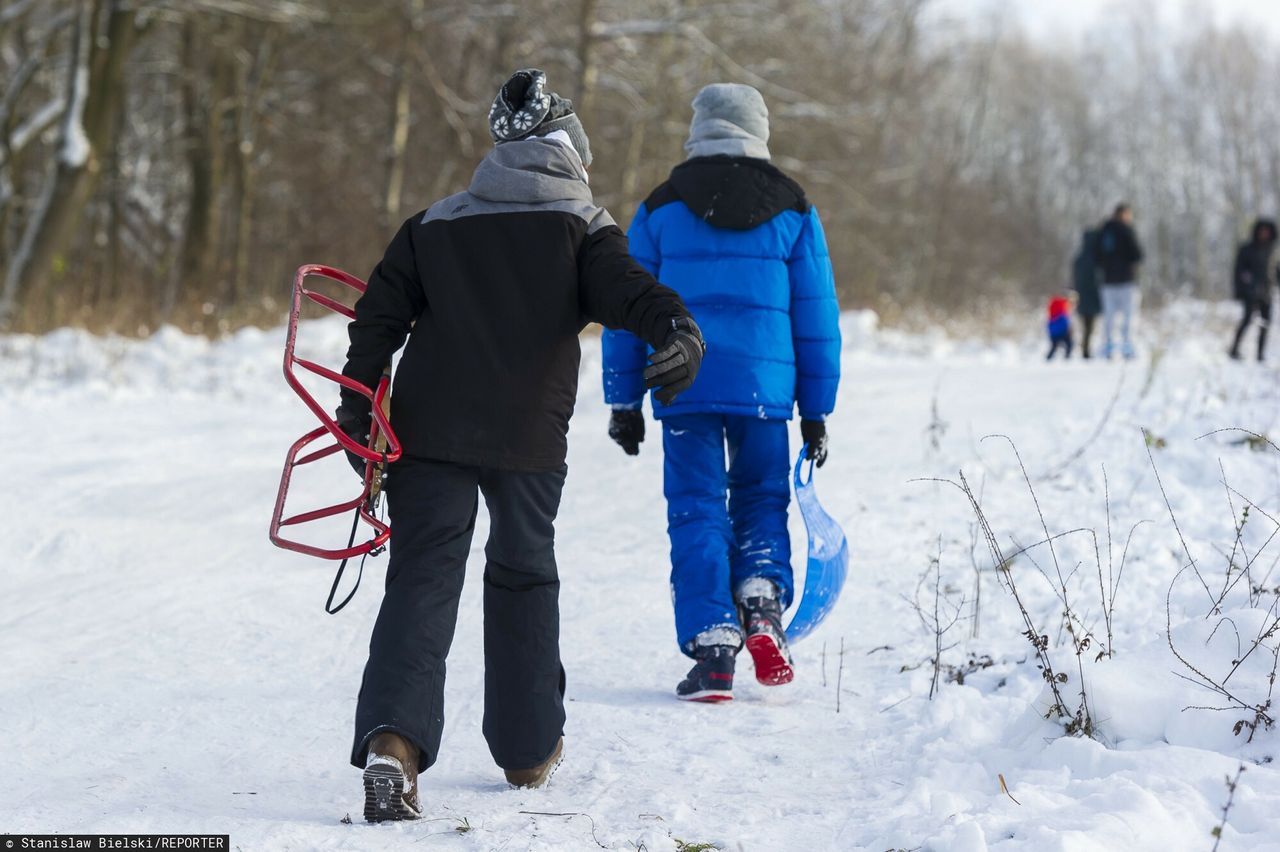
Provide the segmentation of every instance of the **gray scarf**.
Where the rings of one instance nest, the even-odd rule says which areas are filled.
[[[571,200],[594,204],[592,193],[579,157],[559,141],[535,136],[494,146],[476,168],[468,191],[478,198],[495,202],[540,203]]]

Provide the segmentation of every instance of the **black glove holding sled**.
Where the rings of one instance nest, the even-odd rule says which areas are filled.
[[[643,376],[646,388],[656,388],[655,399],[665,405],[671,404],[677,396],[691,386],[700,368],[706,345],[699,328],[691,317],[681,317],[672,321],[672,330],[664,343],[663,348],[649,356],[650,365],[645,369]]]
[[[335,412],[335,420],[340,429],[350,438],[362,447],[367,447],[369,442],[372,419],[369,411],[361,412],[352,410],[344,405]],[[349,451],[344,451],[349,463],[358,476],[363,479],[366,465],[365,459]]]
[[[639,409],[630,410],[622,409],[615,409],[611,415],[608,432],[610,438],[616,442],[629,456],[636,456],[639,452],[639,444],[644,441],[645,431],[644,413]]]
[[[802,438],[807,445],[806,459],[814,461],[817,467],[822,467],[825,463],[828,453],[828,440],[826,426],[824,421],[802,419],[800,426]]]

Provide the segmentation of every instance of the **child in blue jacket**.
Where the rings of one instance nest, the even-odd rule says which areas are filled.
[[[834,408],[840,372],[839,310],[822,222],[798,185],[769,162],[767,109],[760,93],[746,84],[715,84],[696,95],[686,159],[637,211],[628,232],[632,253],[654,276],[679,293],[700,323],[708,346],[697,383],[670,405],[654,402],[654,415],[662,424],[676,628],[680,649],[697,662],[676,693],[686,700],[730,700],[735,657],[745,642],[761,684],[788,683],[794,675],[782,625],[782,612],[792,603],[793,587],[787,519],[790,465],[787,424],[797,406],[809,457],[821,466],[827,453],[825,420]],[[608,331],[603,340],[605,400],[614,407],[609,434],[628,454],[635,455],[644,436],[642,401],[647,345],[629,333]]]

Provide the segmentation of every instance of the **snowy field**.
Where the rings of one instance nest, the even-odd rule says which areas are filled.
[[[0,618],[0,832],[228,832],[237,849],[535,849],[918,850],[1210,850],[1229,795],[1225,779],[1244,766],[1221,836],[1221,850],[1280,849],[1280,730],[1266,729],[1278,642],[1280,451],[1232,427],[1280,437],[1280,374],[1274,366],[1228,363],[1223,354],[1234,306],[1190,306],[1144,325],[1144,356],[1134,363],[1043,364],[1040,338],[1000,347],[877,330],[870,315],[847,315],[845,376],[819,495],[851,536],[851,580],[829,621],[795,648],[799,677],[789,688],[758,687],[744,656],[734,703],[724,706],[679,704],[671,691],[689,664],[675,649],[669,600],[660,447],[654,428],[636,460],[607,440],[596,342],[585,341],[580,404],[571,435],[570,475],[558,527],[567,694],[566,760],[545,790],[509,791],[481,739],[480,573],[486,524],[482,513],[449,672],[443,756],[422,781],[428,820],[411,824],[363,825],[359,773],[347,765],[352,714],[385,559],[374,560],[354,604],[335,618],[322,612],[331,566],[271,547],[265,533],[285,447],[311,423],[278,374],[282,333],[248,330],[215,344],[169,332],[138,343],[62,332],[42,338],[0,337],[0,534],[8,544]],[[339,460],[296,487],[313,503],[346,495],[355,483]],[[321,321],[303,332],[330,363],[345,351],[341,324]],[[965,494],[949,483],[962,471],[980,502],[1006,565],[996,565]],[[1055,700],[1039,667],[1047,660],[1069,719],[1045,719]]]

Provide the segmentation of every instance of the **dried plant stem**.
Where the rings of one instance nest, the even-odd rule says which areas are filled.
[[[981,536],[987,547],[1002,583],[1011,594],[1019,610],[1025,629],[1023,633],[1035,650],[1038,665],[1050,689],[1053,703],[1045,717],[1071,718],[1059,688],[1062,677],[1055,672],[1048,651],[1048,637],[1040,632],[1030,614],[1019,592],[1011,571],[1009,558],[1005,556],[979,500],[962,471],[958,475],[959,482],[945,479],[923,480],[945,483],[957,488],[965,495],[975,516]]]
[[[1096,427],[1087,439],[1069,456],[1041,478],[1050,479],[1055,477],[1084,455],[1087,450],[1100,436],[1105,429],[1112,415],[1121,395],[1125,382],[1127,371],[1127,365],[1121,369],[1113,395]]]
[[[1246,768],[1243,763],[1240,764],[1234,777],[1228,775],[1225,782],[1228,790],[1228,797],[1222,809],[1222,818],[1219,824],[1211,831],[1211,835],[1215,838],[1212,850],[1216,852],[1219,848],[1233,802],[1235,793],[1239,784],[1242,774]]]
[[[844,638],[842,635],[840,645],[836,690],[836,713],[839,714],[841,705],[841,691],[843,664],[845,650],[844,645]]]
[[[1195,559],[1191,554],[1184,535],[1176,517],[1155,461],[1151,446],[1147,443],[1146,448],[1150,463],[1168,512],[1188,561],[1187,567],[1192,569],[1211,603],[1211,610],[1216,609],[1217,603],[1207,583],[1201,573]]]
[[[1081,704],[1072,721],[1087,735],[1092,736],[1093,722],[1089,708],[1083,669],[1083,654],[1090,644],[1090,637],[1078,635],[1075,628],[1076,618],[1068,598],[1067,578],[1063,574],[1054,543],[1055,536],[1050,532],[1038,497],[1028,472],[1015,443],[1007,435],[997,435],[990,438],[1003,438],[1009,445],[1018,463],[1041,525],[1052,560],[1057,580],[1057,585],[1064,608],[1064,622],[1071,639],[1077,662]]]

